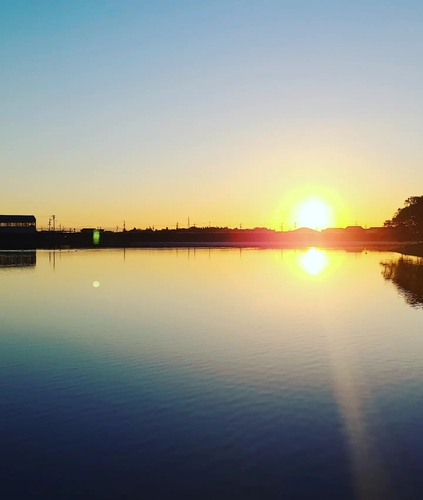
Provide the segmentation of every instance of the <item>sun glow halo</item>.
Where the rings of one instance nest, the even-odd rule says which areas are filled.
[[[333,213],[331,207],[325,202],[317,198],[311,198],[304,201],[299,204],[295,214],[295,220],[297,227],[306,227],[319,230],[331,226],[333,223]]]

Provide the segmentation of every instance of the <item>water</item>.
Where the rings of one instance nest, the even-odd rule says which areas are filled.
[[[399,255],[375,252],[349,253],[344,251],[300,250],[117,250],[42,252],[22,255],[0,254],[0,483],[7,499],[24,498],[270,498],[415,499],[423,496],[423,447],[422,292],[419,261],[397,263]]]

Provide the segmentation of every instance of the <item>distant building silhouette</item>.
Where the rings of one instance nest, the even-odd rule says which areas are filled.
[[[31,234],[36,233],[36,220],[35,216],[31,215],[0,215],[0,234]]]
[[[345,230],[344,228],[326,228],[321,231],[321,233],[325,235],[336,236],[343,235]]]

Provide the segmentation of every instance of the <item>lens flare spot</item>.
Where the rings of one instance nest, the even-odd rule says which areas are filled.
[[[98,245],[100,242],[100,231],[98,229],[94,229],[93,232],[93,243],[94,245]]]
[[[100,282],[98,281],[94,281],[92,285],[94,288],[98,288],[100,286]]]

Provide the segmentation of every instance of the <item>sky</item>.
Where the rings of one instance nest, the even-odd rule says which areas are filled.
[[[136,0],[0,0],[0,214],[35,214],[38,227],[46,227],[52,213],[62,227],[123,227],[170,227],[192,225],[207,226],[294,228],[300,204],[316,197],[329,205],[333,215],[331,225],[381,226],[409,196],[423,195],[423,1],[375,0],[225,0]]]

